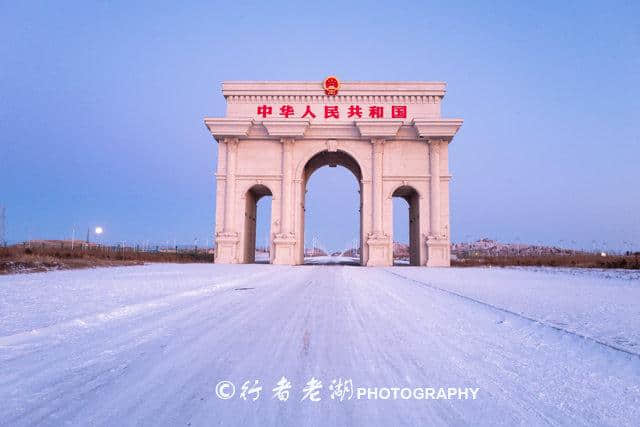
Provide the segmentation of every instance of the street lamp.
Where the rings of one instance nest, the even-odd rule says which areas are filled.
[[[95,226],[94,232],[97,236],[98,238],[96,239],[99,246],[100,243],[99,238],[100,236],[103,232],[104,231],[102,227],[98,226],[96,228]]]

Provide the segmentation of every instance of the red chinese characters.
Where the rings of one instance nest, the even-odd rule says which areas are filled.
[[[280,115],[285,117],[286,118],[294,114],[294,108],[290,105],[282,105],[280,109]]]
[[[384,114],[384,110],[382,106],[370,106],[369,109],[369,118],[383,118]]]
[[[405,106],[398,106],[394,105],[391,110],[391,114],[392,118],[407,118],[407,107]]]
[[[266,118],[267,116],[272,114],[272,106],[262,105],[257,107],[257,113],[258,115],[262,115],[263,118]]]
[[[350,105],[348,111],[348,118],[355,117],[362,118],[362,110],[360,106],[359,105],[353,106],[355,105]]]
[[[301,117],[301,118],[305,118],[308,116],[312,117],[310,118],[315,118],[316,116],[311,110],[310,106],[308,104],[304,113]]]
[[[324,108],[325,112],[324,116],[326,119],[330,118],[334,118],[338,119],[339,117],[339,111],[338,106],[325,106]]]
[[[372,119],[385,119],[385,106],[371,105],[363,108],[359,105],[340,106],[336,105],[324,105],[324,119],[340,119],[341,109],[348,119],[362,119],[365,115],[365,111],[368,111],[367,118]],[[390,114],[392,119],[407,119],[407,105],[392,105]],[[279,112],[278,115],[287,118],[293,118],[297,117],[295,108],[291,105],[282,105],[277,107]],[[257,115],[263,118],[273,115],[273,106],[269,105],[259,105],[257,108]],[[312,111],[311,105],[306,105],[303,113],[298,112],[299,118],[309,118],[314,119],[318,116]],[[387,119],[389,113],[387,109]],[[298,111],[302,110],[301,106]]]

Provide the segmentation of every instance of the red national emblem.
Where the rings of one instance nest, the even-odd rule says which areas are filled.
[[[333,76],[331,76],[326,78],[323,82],[323,87],[327,95],[332,95],[332,96],[337,94],[340,86],[340,84],[337,78]]]

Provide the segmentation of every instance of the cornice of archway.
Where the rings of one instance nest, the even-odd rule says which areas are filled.
[[[204,121],[205,125],[209,130],[217,141],[219,142],[225,138],[233,138],[246,137],[249,133],[250,128],[253,126],[254,120],[251,118],[230,118],[227,117],[223,118],[205,118]]]
[[[417,118],[410,121],[375,119],[327,123],[323,122],[314,123],[306,119],[275,119],[258,122],[251,118],[205,118],[205,124],[216,140],[220,142],[227,138],[248,139],[268,139],[279,140],[285,138],[290,138],[295,140],[306,139],[347,139],[368,140],[379,138],[390,141],[395,140],[441,140],[450,142],[463,123],[463,119]]]
[[[399,130],[403,123],[403,121],[399,120],[364,119],[355,121],[355,125],[357,128],[360,135],[366,138],[393,138],[397,135]]]
[[[409,102],[432,102],[435,97],[437,102],[446,94],[446,83],[437,81],[428,82],[420,81],[398,81],[394,82],[382,81],[341,81],[338,96],[327,96],[322,85],[322,81],[226,81],[222,83],[222,95],[230,102],[249,102],[288,99],[300,99],[306,102],[313,101],[339,100],[343,98],[347,101],[360,100],[375,98],[392,101],[400,97],[407,97]]]
[[[303,138],[311,122],[307,119],[272,119],[274,120],[263,121],[262,124],[265,128],[269,136],[283,138]]]
[[[436,139],[443,140],[450,142],[461,126],[464,120],[460,119],[414,119],[413,124],[417,131],[419,137],[426,140],[431,140]]]
[[[380,123],[380,120],[368,122],[359,122],[311,123],[303,130],[301,124],[295,124],[289,127],[285,123],[290,120],[284,119],[278,122],[268,121],[254,123],[247,136],[242,136],[241,139],[280,139],[288,137],[299,140],[324,139],[338,140],[342,139],[359,140],[369,140],[376,137],[389,139],[418,140],[418,135],[411,123],[404,123],[400,121],[393,121],[393,123]]]

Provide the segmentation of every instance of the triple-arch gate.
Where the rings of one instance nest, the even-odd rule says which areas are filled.
[[[223,83],[222,90],[228,105],[225,118],[205,118],[205,124],[219,144],[216,178],[216,263],[245,263],[254,261],[256,204],[262,196],[272,195],[270,246],[270,261],[275,264],[302,264],[304,260],[304,209],[306,185],[313,172],[323,166],[343,166],[353,173],[360,185],[360,220],[361,264],[369,266],[393,265],[393,197],[403,197],[409,204],[410,261],[412,265],[450,266],[448,145],[461,125],[462,119],[441,119],[440,105],[445,92],[445,82],[345,82],[340,85],[338,93],[326,94],[321,82],[254,82],[232,81]]]

